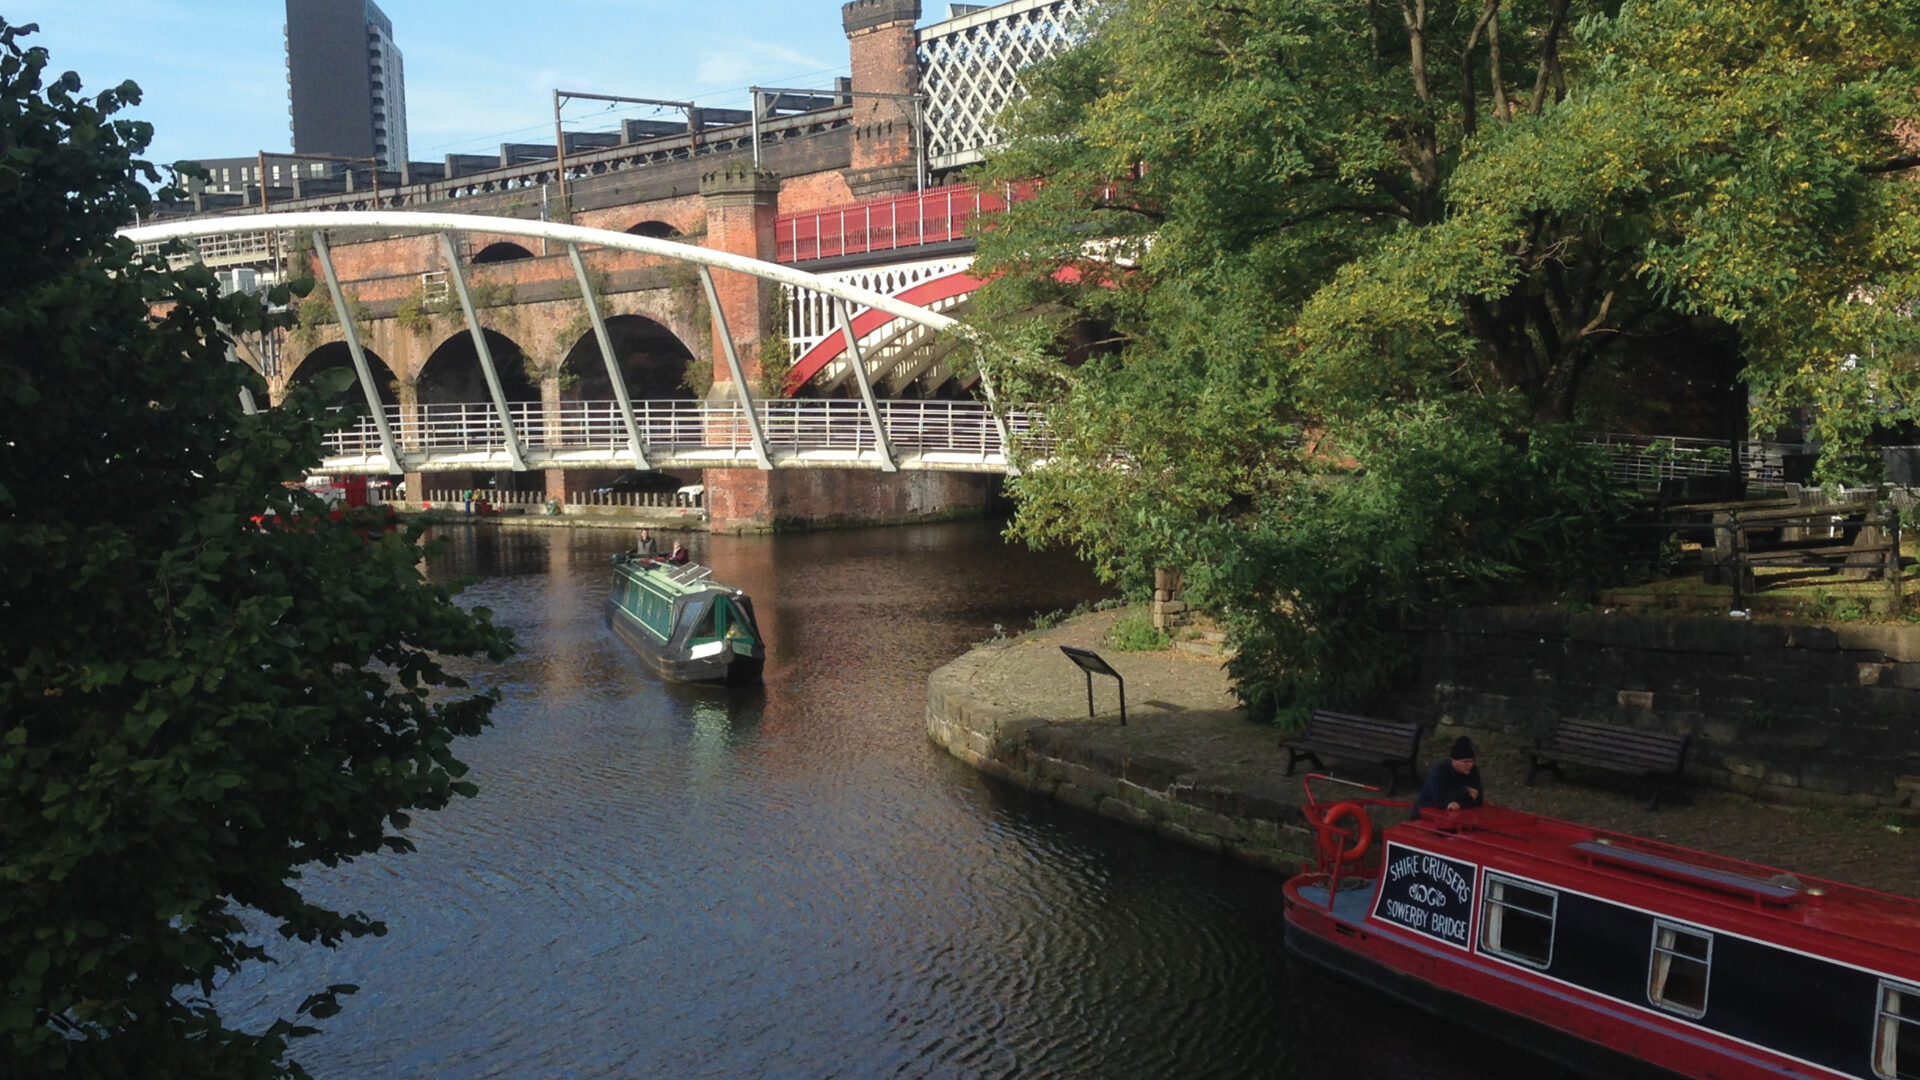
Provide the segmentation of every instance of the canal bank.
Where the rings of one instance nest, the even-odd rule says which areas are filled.
[[[1104,645],[1103,635],[1119,614],[1105,611],[1013,639],[982,644],[929,677],[927,727],[932,741],[989,775],[1120,822],[1271,869],[1290,871],[1311,849],[1299,810],[1303,795],[1299,776],[1285,777],[1287,758],[1274,727],[1248,722],[1236,706],[1220,661],[1183,652],[1120,653]],[[1493,803],[1654,838],[1906,895],[1920,895],[1920,827],[1912,806],[1865,811],[1758,800],[1735,791],[1692,787],[1684,804],[1649,812],[1636,785],[1578,771],[1573,782],[1525,787],[1524,738],[1510,732],[1443,725],[1422,744],[1422,759],[1431,762],[1458,733],[1473,736]],[[1089,719],[1085,677],[1059,652],[1061,644],[1095,649],[1126,679],[1127,723],[1120,724],[1114,679],[1095,677],[1095,715]],[[1354,778],[1375,781],[1374,772],[1360,769]]]

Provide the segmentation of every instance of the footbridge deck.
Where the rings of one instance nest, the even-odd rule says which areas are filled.
[[[774,399],[753,402],[767,461],[762,464],[744,408],[732,401],[634,400],[632,429],[615,401],[513,402],[508,409],[512,436],[491,402],[387,406],[385,419],[394,439],[402,472],[515,468],[508,440],[511,436],[527,469],[604,468],[829,468],[1010,473],[1009,450],[987,404],[979,402],[887,400],[876,402],[888,447],[877,445],[874,428],[860,400]],[[363,414],[344,430],[326,434],[322,473],[386,473],[391,469],[375,419]],[[1016,409],[1002,414],[1018,461],[1029,466],[1047,455],[1051,440],[1033,415]],[[629,431],[639,434],[638,456]]]

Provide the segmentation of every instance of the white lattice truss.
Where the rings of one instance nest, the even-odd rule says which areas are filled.
[[[926,95],[926,154],[931,169],[950,168],[982,160],[985,150],[1000,142],[993,121],[1007,105],[1023,96],[1018,77],[1022,68],[1057,55],[1084,38],[1080,24],[1100,0],[1014,0],[920,30],[921,92]]]
[[[875,388],[893,396],[902,396],[917,379],[928,387],[937,387],[953,374],[944,361],[956,343],[935,333],[914,333],[912,324],[896,318],[859,337],[859,350]],[[971,255],[833,272],[820,276],[894,298],[920,284],[967,270],[973,264]],[[811,290],[788,287],[788,336],[792,346],[791,357],[794,362],[822,341],[841,332],[833,298]],[[848,357],[842,353],[808,383],[814,393],[834,393],[853,374]],[[970,293],[926,303],[924,309],[948,315],[972,298]],[[856,307],[851,310],[856,319],[868,309]]]
[[[896,296],[919,284],[966,270],[972,265],[972,255],[829,272],[819,276],[888,296]],[[787,297],[787,331],[790,348],[789,363],[794,362],[822,341],[841,332],[833,298],[813,290],[784,286]],[[866,354],[870,342],[885,334],[887,327],[861,338],[862,353]],[[852,310],[855,318],[868,309],[859,307]],[[875,358],[869,355],[870,367]]]

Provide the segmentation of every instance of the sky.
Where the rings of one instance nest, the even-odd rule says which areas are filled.
[[[405,69],[410,158],[435,162],[448,153],[489,153],[506,141],[552,141],[552,91],[560,89],[745,108],[748,86],[831,87],[833,77],[848,74],[848,49],[835,0],[375,0],[392,22]],[[143,103],[128,114],[156,127],[148,158],[157,163],[291,150],[281,0],[13,0],[3,15],[12,24],[38,23],[42,30],[25,41],[49,49],[51,72],[77,71],[89,95],[132,78],[144,91]],[[621,117],[670,117],[656,110],[573,101],[563,113],[568,130],[613,130]],[[948,14],[945,2],[924,0],[922,26]]]

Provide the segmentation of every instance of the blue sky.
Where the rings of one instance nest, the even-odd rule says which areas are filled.
[[[392,21],[405,64],[410,157],[431,162],[453,152],[487,152],[505,141],[551,141],[554,88],[745,107],[748,85],[824,87],[848,69],[839,0],[387,0],[375,0]],[[52,71],[77,70],[90,93],[132,78],[144,90],[144,102],[132,115],[156,125],[151,161],[238,156],[290,148],[283,36],[284,0],[15,0],[1,13],[13,24],[38,23],[42,31],[27,40],[50,50]],[[602,102],[576,102],[565,113],[569,129],[613,128],[611,117],[660,115],[631,109],[609,114]],[[922,24],[946,16],[946,3],[926,0]]]

